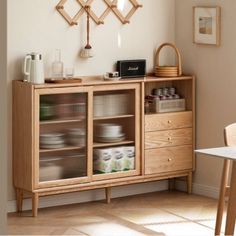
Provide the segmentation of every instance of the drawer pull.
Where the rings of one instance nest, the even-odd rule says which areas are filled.
[[[168,120],[168,124],[171,124],[173,122],[170,120]]]
[[[169,157],[168,162],[171,162],[172,160],[172,158],[170,158]]]
[[[171,141],[173,139],[170,137],[168,137],[168,141]]]

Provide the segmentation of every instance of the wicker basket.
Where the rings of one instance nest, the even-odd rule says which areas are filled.
[[[179,51],[175,45],[170,43],[163,43],[158,49],[156,53],[156,61],[155,72],[155,76],[160,77],[174,77],[181,76],[182,74],[182,64],[181,57]],[[167,46],[171,47],[175,50],[177,59],[177,65],[175,66],[160,66],[160,52],[163,47],[164,47]]]

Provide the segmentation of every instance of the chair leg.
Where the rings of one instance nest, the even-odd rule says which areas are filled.
[[[38,207],[39,197],[38,193],[33,193],[32,198],[32,213],[33,217],[37,217],[38,213]]]
[[[215,229],[215,235],[220,235],[221,230],[222,220],[224,208],[225,202],[226,188],[228,184],[229,172],[230,164],[230,160],[224,160],[223,172],[222,173],[221,182],[219,198],[217,212],[216,222]]]
[[[187,190],[188,194],[192,194],[192,172],[189,172],[188,176],[187,177]]]
[[[110,204],[111,200],[111,188],[109,187],[107,188],[105,188],[106,196],[106,200],[107,204]]]
[[[18,213],[22,212],[23,206],[23,190],[17,188],[16,191],[16,196],[17,210]]]
[[[225,235],[234,235],[235,222],[236,218],[236,181],[236,161],[233,162],[233,163],[231,179],[230,186],[230,190],[228,206],[227,211],[226,224],[225,231]]]

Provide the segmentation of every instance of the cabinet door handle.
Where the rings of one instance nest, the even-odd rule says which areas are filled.
[[[173,139],[170,137],[168,137],[168,141],[171,141]]]
[[[171,124],[173,122],[170,120],[168,120],[168,124]]]
[[[171,162],[172,160],[172,158],[170,158],[169,157],[168,162]]]

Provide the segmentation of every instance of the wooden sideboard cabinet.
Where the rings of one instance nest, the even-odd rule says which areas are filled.
[[[193,151],[194,147],[195,85],[195,79],[191,76],[184,76],[175,78],[161,78],[151,77],[117,81],[104,81],[98,77],[84,77],[81,83],[65,84],[51,84],[35,85],[20,81],[13,81],[13,162],[14,184],[17,200],[17,210],[22,212],[22,206],[25,193],[30,193],[32,197],[32,206],[33,216],[37,216],[39,197],[81,191],[105,188],[107,203],[111,198],[111,187],[182,177],[187,177],[188,192],[191,193],[192,173],[195,167],[195,163]],[[144,101],[146,96],[151,94],[153,89],[172,87],[176,88],[180,96],[185,99],[186,109],[178,112],[158,113],[151,111],[145,111]],[[112,139],[101,133],[99,128],[112,124],[121,127],[120,134]]]
[[[195,145],[195,119],[194,121],[195,113],[195,84],[194,79],[182,79],[178,80],[174,79],[162,80],[157,79],[155,82],[151,81],[145,83],[145,95],[150,94],[153,89],[164,88],[175,88],[177,93],[183,98],[185,99],[185,104],[186,110],[178,112],[158,113],[148,112],[145,114],[144,139],[145,175],[149,175],[165,173],[190,169],[188,176],[188,192],[191,193],[192,179],[192,171],[195,167],[195,163],[193,149]]]

